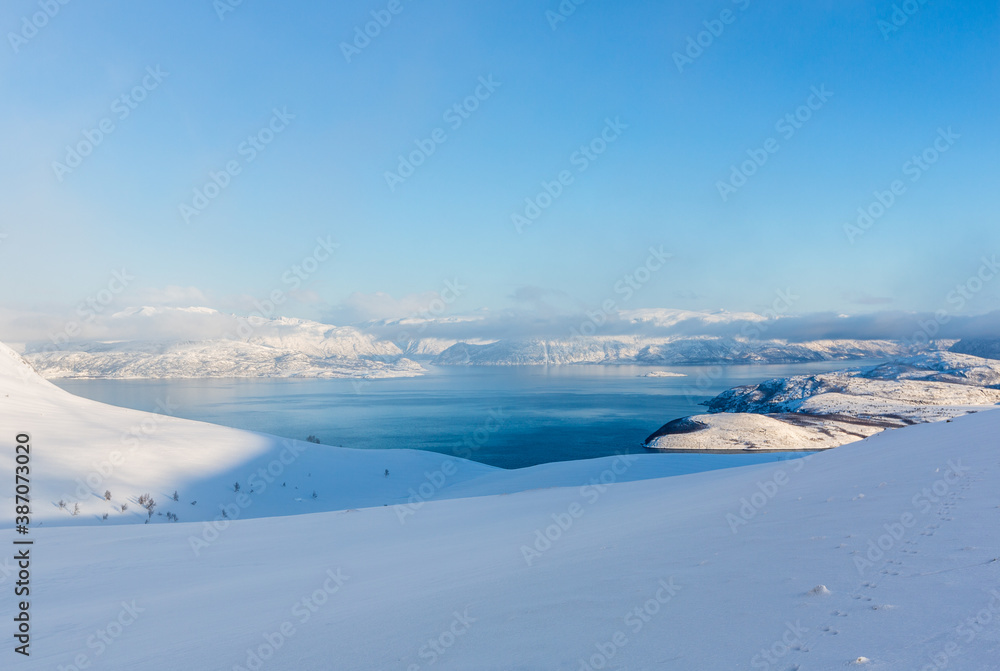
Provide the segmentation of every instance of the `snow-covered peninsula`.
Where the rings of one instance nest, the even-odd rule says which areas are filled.
[[[819,374],[778,378],[729,390],[706,402],[710,413],[671,421],[647,438],[645,445],[650,449],[670,451],[760,451],[829,449],[892,428],[918,423],[947,420],[1000,403],[1000,361],[950,352],[934,352],[899,359],[880,365]]]

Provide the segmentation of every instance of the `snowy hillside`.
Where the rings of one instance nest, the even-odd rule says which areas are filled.
[[[933,352],[899,359],[882,365],[818,374],[773,379],[728,390],[706,403],[711,413],[673,421],[663,426],[645,441],[648,448],[664,450],[801,450],[824,449],[860,439],[886,429],[920,423],[950,419],[1000,403],[1000,362],[947,352]]]
[[[911,426],[799,460],[631,482],[680,455],[652,455],[606,460],[581,483],[582,462],[547,465],[519,478],[509,495],[488,495],[503,472],[480,466],[454,485],[472,498],[435,501],[410,507],[374,503],[400,489],[438,481],[432,455],[395,451],[370,455],[312,445],[310,467],[292,463],[281,476],[300,482],[322,478],[341,500],[342,511],[254,519],[263,508],[284,506],[270,488],[237,519],[140,525],[35,526],[32,530],[31,658],[16,657],[8,644],[0,655],[3,668],[206,669],[311,671],[446,670],[726,669],[911,671],[924,668],[993,671],[1000,656],[1000,544],[998,514],[1000,412],[988,411],[942,423]],[[76,399],[40,379],[8,350],[0,350],[3,432],[31,431],[37,514],[54,521],[47,498],[63,482],[84,476],[94,455],[115,445],[121,427],[150,416]],[[279,440],[193,422],[163,420],[136,454],[142,468],[116,472],[116,488],[143,489],[145,477],[167,486],[185,477],[209,490],[213,479],[276,456]],[[0,581],[10,590],[16,566],[11,559],[0,565]],[[307,501],[300,513],[329,505]]]

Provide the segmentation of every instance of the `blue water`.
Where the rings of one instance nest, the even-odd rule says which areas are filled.
[[[705,412],[700,403],[733,386],[758,382],[773,377],[820,372],[855,365],[840,362],[785,365],[730,366],[678,366],[670,369],[687,375],[679,378],[646,378],[639,375],[663,367],[619,366],[577,366],[498,368],[429,367],[429,374],[416,378],[361,381],[304,379],[60,380],[55,383],[74,394],[115,405],[156,412],[158,402],[168,399],[176,416],[300,439],[314,434],[327,444],[369,449],[405,447],[454,454],[504,468],[516,468],[548,462],[598,457],[621,453],[642,453],[641,441],[665,423],[682,416]],[[773,454],[764,458],[778,460],[789,455]]]

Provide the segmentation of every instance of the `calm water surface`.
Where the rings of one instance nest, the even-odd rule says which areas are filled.
[[[499,467],[516,468],[547,462],[598,457],[622,452],[642,453],[641,442],[665,422],[687,415],[705,412],[700,403],[733,386],[758,382],[769,378],[826,371],[875,362],[828,362],[807,364],[703,367],[581,366],[497,368],[429,367],[429,374],[416,378],[360,381],[303,379],[61,380],[55,383],[74,394],[114,405],[155,412],[159,401],[169,398],[177,416],[300,439],[314,434],[326,444],[369,449],[404,447],[464,455]],[[653,378],[640,376],[655,369],[684,373],[685,377]]]

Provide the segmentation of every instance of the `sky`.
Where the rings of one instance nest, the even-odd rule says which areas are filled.
[[[663,308],[764,312],[779,302],[789,315],[852,315],[867,322],[942,311],[963,318],[1000,309],[1000,281],[992,282],[1000,240],[996,202],[1000,145],[1000,11],[996,2],[937,3],[839,0],[805,3],[720,0],[694,3],[521,0],[491,3],[397,0],[277,3],[199,0],[97,3],[11,0],[0,7],[0,283],[0,338],[25,340],[89,309],[104,315],[138,305],[205,306],[244,315],[278,297],[273,313],[340,324],[433,312],[533,316],[583,314],[612,301],[616,310]]]

